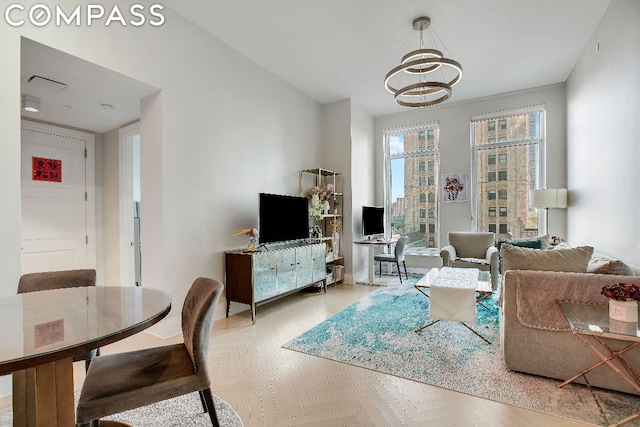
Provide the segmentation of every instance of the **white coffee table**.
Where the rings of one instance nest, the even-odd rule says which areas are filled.
[[[487,308],[482,302],[491,296],[492,290],[490,272],[472,268],[458,268],[445,267],[437,269],[432,269],[414,285],[417,290],[430,300],[430,317],[434,320],[414,331],[418,333],[442,320],[456,320],[490,345],[492,343],[468,325],[467,322],[475,322],[476,316],[475,308],[477,304]]]

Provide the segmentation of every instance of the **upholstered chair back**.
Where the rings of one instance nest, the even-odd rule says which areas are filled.
[[[495,235],[493,232],[450,232],[448,236],[449,244],[455,248],[456,253],[458,258],[473,258],[484,259],[486,256],[487,248],[494,245]]]
[[[404,253],[407,240],[407,236],[403,236],[405,237],[401,237],[396,243],[395,246],[395,250],[394,252],[396,260],[397,263],[402,262],[406,259],[405,258]]]
[[[95,269],[77,269],[75,270],[68,270],[44,272],[32,273],[28,273],[21,276],[18,286],[18,293],[23,293],[64,288],[90,286],[95,286],[96,282],[96,273]]]
[[[216,308],[224,287],[222,283],[214,279],[200,277],[195,280],[185,298],[182,311],[182,327],[184,344],[195,366],[196,375],[208,381],[207,359],[211,330],[213,325]]]

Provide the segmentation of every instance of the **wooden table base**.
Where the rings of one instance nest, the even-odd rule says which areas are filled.
[[[62,426],[75,426],[73,372],[73,363],[71,357],[54,362],[48,363],[20,371],[13,372],[13,427],[39,427]]]

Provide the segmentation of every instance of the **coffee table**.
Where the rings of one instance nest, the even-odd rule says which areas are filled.
[[[640,345],[640,330],[637,323],[622,322],[609,318],[607,305],[565,301],[557,301],[569,323],[573,335],[587,346],[601,360],[562,383],[557,387],[560,388],[602,365],[606,365],[631,385],[636,391],[640,392],[640,372],[624,358],[625,353]],[[610,338],[630,343],[620,350],[613,350],[602,338]],[[640,411],[613,425],[619,426],[640,418]],[[621,369],[612,362],[614,358],[625,370]]]
[[[414,331],[418,333],[444,319],[457,321],[489,344],[492,343],[465,322],[475,321],[475,304],[488,309],[482,302],[492,295],[492,288],[490,272],[472,268],[458,268],[444,267],[442,268],[433,268],[413,286],[431,301],[430,315],[433,319],[433,308],[437,303],[441,306],[453,305],[457,303],[456,298],[460,294],[463,298],[470,293],[473,295],[471,303],[474,311],[471,317],[464,308],[465,302],[463,301],[460,313],[454,313],[450,316],[445,316],[434,320]],[[440,294],[432,292],[441,289],[445,291]],[[436,297],[442,301],[435,299]]]

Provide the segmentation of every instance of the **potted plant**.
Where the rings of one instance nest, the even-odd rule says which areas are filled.
[[[601,294],[609,298],[609,316],[613,319],[628,322],[638,322],[638,310],[637,301],[640,301],[640,287],[635,284],[617,283],[605,285],[602,289]]]

